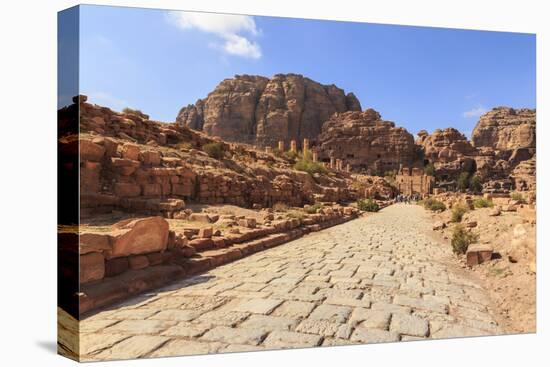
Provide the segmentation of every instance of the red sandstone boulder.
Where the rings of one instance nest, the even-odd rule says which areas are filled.
[[[144,164],[149,165],[160,165],[161,161],[161,155],[159,151],[155,151],[151,150],[149,151],[145,151],[140,153],[140,159]]]
[[[169,224],[163,217],[153,217],[123,221],[113,225],[113,231],[109,234],[113,237],[112,244],[112,249],[109,254],[110,258],[141,254],[165,250],[167,248],[169,229]]]
[[[97,280],[101,280],[105,275],[105,261],[104,257],[101,253],[93,252],[80,256],[80,284],[82,284]]]
[[[139,158],[140,151],[139,146],[134,144],[126,143],[121,147],[121,151],[122,157],[128,159],[137,161]]]
[[[108,234],[102,233],[81,233],[79,237],[80,254],[86,254],[92,252],[98,252],[109,251],[111,250],[110,237]]]
[[[472,266],[491,260],[492,256],[493,250],[489,245],[479,244],[474,244],[469,246],[466,255],[466,261],[469,266]]]
[[[103,146],[94,143],[90,140],[84,139],[79,140],[80,152],[80,158],[82,161],[87,160],[95,162],[100,162],[103,157],[105,153],[105,149]]]

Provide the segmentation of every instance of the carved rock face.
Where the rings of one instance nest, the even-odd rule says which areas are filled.
[[[471,165],[473,161],[471,157],[477,155],[476,149],[470,143],[463,134],[453,128],[447,128],[445,129],[437,129],[429,136],[424,130],[420,132],[416,143],[421,146],[424,152],[424,159],[430,163],[432,163],[438,172],[452,175],[462,170],[465,165]]]
[[[355,171],[369,171],[373,173],[381,173],[398,169],[401,164],[408,166],[412,164],[415,158],[415,148],[413,136],[403,128],[398,127],[392,122],[382,120],[380,114],[371,108],[363,112],[347,112],[334,115],[323,125],[323,130],[319,138],[320,159],[327,161],[331,158],[342,159],[345,163],[349,163]]]
[[[498,107],[481,116],[479,121],[473,131],[472,136],[472,140],[475,147],[489,147],[496,150],[511,150],[521,148],[535,148],[536,144],[536,111],[533,109],[515,109],[507,107]]]
[[[194,129],[201,130],[212,136],[218,136],[226,140],[276,147],[278,140],[284,140],[287,146],[291,139],[301,142],[303,138],[315,139],[320,132],[323,122],[336,112],[357,111],[361,109],[360,103],[352,93],[345,94],[344,91],[334,85],[323,85],[297,74],[278,74],[270,79],[265,77],[244,75],[222,81],[206,98],[181,109],[177,117],[177,122]]]

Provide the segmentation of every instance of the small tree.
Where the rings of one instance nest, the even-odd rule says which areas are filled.
[[[224,147],[222,143],[217,142],[213,142],[213,143],[204,144],[202,148],[204,152],[205,152],[211,157],[215,159],[219,159],[223,158],[224,154]]]
[[[469,173],[467,172],[461,172],[457,180],[457,189],[463,192],[467,190],[469,187],[470,180],[469,179]]]
[[[370,212],[375,212],[379,211],[380,208],[378,204],[373,200],[369,198],[370,199],[364,200],[359,200],[357,203],[358,210]]]
[[[473,203],[475,208],[488,208],[493,207],[493,202],[490,200],[484,198],[475,199]]]
[[[480,193],[482,190],[482,184],[481,179],[479,176],[475,175],[470,178],[469,186],[471,190],[475,193]]]
[[[522,194],[518,192],[512,192],[510,196],[511,198],[521,204],[525,204],[526,202],[526,201]]]
[[[435,176],[436,174],[435,166],[431,163],[429,163],[429,164],[425,166],[424,171],[426,175],[431,176]]]
[[[459,224],[453,228],[452,235],[451,244],[454,254],[465,254],[470,244],[475,243],[478,239],[478,235],[474,233],[467,231],[463,225]]]
[[[452,208],[451,215],[451,221],[457,223],[457,222],[461,222],[464,215],[466,213],[470,210],[469,209],[466,205],[462,204],[458,204]]]

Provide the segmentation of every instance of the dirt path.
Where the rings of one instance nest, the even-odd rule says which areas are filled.
[[[450,246],[443,245],[427,234],[432,222],[421,207],[413,205],[393,205],[374,215],[315,233],[276,248],[270,249],[164,288],[153,294],[141,296],[87,318],[81,324],[81,353],[85,360],[94,360],[194,354],[315,346],[337,345],[498,334],[503,332],[492,316],[489,297],[480,285],[460,268],[455,268],[450,261]]]

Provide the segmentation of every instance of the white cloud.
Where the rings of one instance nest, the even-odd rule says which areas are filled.
[[[473,108],[470,110],[463,112],[463,117],[465,118],[480,117],[480,116],[488,111],[488,109],[482,106],[478,106],[478,107]]]
[[[173,24],[184,30],[192,29],[196,29],[203,32],[213,34],[222,40],[222,44],[216,43],[215,48],[223,51],[229,54],[247,58],[258,59],[262,56],[260,45],[249,38],[255,37],[260,34],[253,17],[241,15],[232,15],[209,13],[199,13],[175,11],[170,11],[167,16],[168,20]]]

